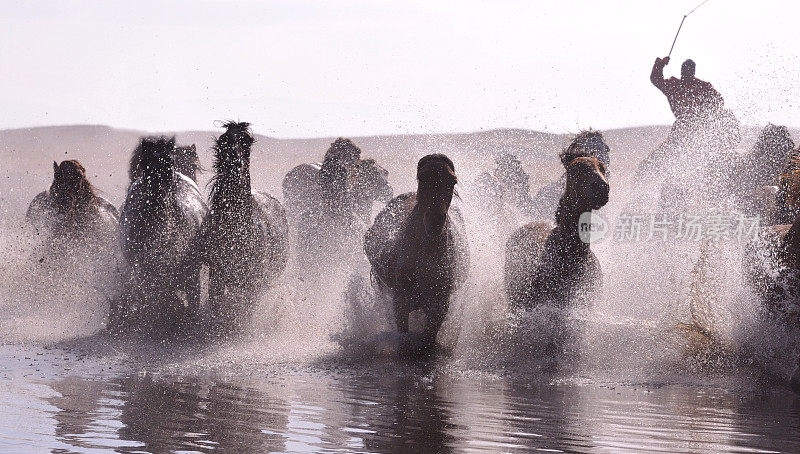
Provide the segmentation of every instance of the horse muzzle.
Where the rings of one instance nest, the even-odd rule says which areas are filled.
[[[425,214],[423,220],[426,235],[431,236],[437,236],[441,235],[444,229],[446,222],[447,217],[446,212],[442,213],[435,213],[430,211]]]
[[[605,181],[600,184],[596,184],[593,190],[594,197],[592,197],[592,202],[591,207],[593,210],[597,210],[601,208],[607,204],[609,200],[609,185]]]

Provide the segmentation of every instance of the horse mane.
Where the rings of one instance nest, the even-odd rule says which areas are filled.
[[[222,126],[227,130],[217,138],[213,147],[214,153],[214,161],[212,165],[216,174],[209,180],[210,190],[210,197],[212,205],[220,199],[222,187],[221,183],[237,169],[243,172],[249,166],[250,154],[250,147],[255,141],[250,131],[250,123],[246,122],[226,121]],[[236,146],[241,147],[243,155],[239,155]]]
[[[129,162],[128,176],[131,183],[142,174],[145,167],[144,163],[146,159],[149,164],[156,164],[154,157],[156,153],[166,153],[172,156],[174,162],[177,148],[175,145],[175,136],[169,137],[163,136],[151,136],[141,137],[137,145],[131,154]],[[190,148],[195,145],[190,146],[181,148]]]
[[[129,165],[128,172],[129,182],[133,182],[137,177],[140,173],[141,168],[142,152],[142,142],[145,138],[142,138],[134,149],[129,160]]]
[[[248,148],[256,141],[250,130],[251,123],[247,122],[239,122],[230,120],[223,123],[221,126],[227,130],[215,140],[214,150],[218,150],[222,147],[228,146],[239,145],[245,146],[245,148]],[[243,143],[234,143],[236,139],[243,140]]]
[[[337,161],[340,162],[342,161],[354,163],[360,160],[361,153],[361,149],[355,145],[351,139],[339,137],[332,143],[326,152],[323,161],[323,168],[327,162]]]
[[[85,169],[78,160],[72,159],[63,161],[59,166],[54,160],[54,178],[50,188],[49,193],[56,205],[57,209],[68,212],[73,212],[78,209],[84,209],[96,204],[98,199],[96,195],[96,190],[87,178]]]
[[[559,153],[559,158],[562,164],[565,168],[576,159],[582,157],[594,157],[608,167],[610,163],[610,157],[609,155],[610,149],[604,140],[602,132],[590,129],[582,131],[573,137],[569,145]]]
[[[157,136],[152,136],[141,138],[139,146],[141,149],[141,178],[144,179],[147,186],[153,185],[158,186],[164,182],[159,179],[166,177],[172,178],[175,172],[174,157],[175,137]]]

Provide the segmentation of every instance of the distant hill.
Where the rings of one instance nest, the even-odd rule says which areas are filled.
[[[48,186],[52,176],[52,161],[73,158],[80,160],[86,167],[92,181],[114,204],[120,205],[124,199],[129,154],[141,136],[156,134],[176,135],[179,144],[196,143],[204,166],[209,169],[212,156],[209,150],[218,131],[140,131],[96,125],[72,125],[0,130],[0,218],[13,218],[21,215],[34,195]],[[454,159],[461,182],[467,185],[482,171],[492,167],[495,156],[506,150],[518,155],[531,175],[531,185],[536,188],[556,178],[562,171],[556,155],[569,139],[569,134],[556,134],[520,129],[497,129],[470,133],[428,134],[351,137],[362,150],[362,157],[373,157],[390,170],[390,178],[398,192],[413,188],[416,161],[424,155],[435,152],[446,153]],[[280,184],[285,173],[298,163],[319,161],[334,137],[303,139],[281,139],[258,135],[253,154],[253,184],[255,188],[268,191],[281,198]],[[603,131],[611,147],[615,181],[623,184],[641,159],[667,136],[668,126],[644,126]],[[752,143],[758,128],[748,128],[742,146],[748,148]],[[798,131],[793,130],[794,138],[800,142]],[[201,187],[210,175],[206,174],[201,181]]]

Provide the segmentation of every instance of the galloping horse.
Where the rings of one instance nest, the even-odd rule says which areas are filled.
[[[292,169],[283,180],[283,193],[289,217],[296,230],[298,260],[304,267],[320,265],[320,259],[340,261],[342,253],[349,253],[348,247],[361,236],[369,223],[373,201],[388,201],[392,195],[392,189],[388,182],[388,172],[371,159],[360,160],[361,150],[348,139],[338,138],[327,151],[322,165],[302,164]]]
[[[800,214],[797,214],[800,203],[800,149],[794,151],[785,171],[780,178],[780,184],[785,190],[785,199],[780,202],[787,204],[786,213],[794,212],[795,216],[791,224],[775,225],[763,228],[758,239],[747,244],[744,251],[743,266],[745,280],[761,299],[765,308],[770,315],[796,327],[800,325],[800,312],[796,309],[800,303]],[[797,367],[789,383],[796,392],[800,392],[800,366]],[[796,364],[800,365],[800,357]]]
[[[118,213],[115,207],[103,198],[96,195],[96,191],[87,178],[85,168],[76,160],[66,160],[59,164],[53,161],[53,181],[49,189],[38,194],[29,205],[26,215],[28,222],[38,229],[48,232],[51,237],[91,240],[114,238],[118,229]]]
[[[790,312],[791,306],[796,304],[800,298],[800,214],[796,216],[791,224],[773,225],[764,228],[758,240],[747,244],[743,262],[746,280],[762,298],[769,309],[777,313],[783,312],[800,322],[800,314]],[[797,207],[800,202],[800,156],[795,156],[792,163],[779,180],[786,190],[786,204],[790,209]]]
[[[124,298],[113,307],[109,324],[112,331],[132,326],[164,328],[172,330],[197,315],[200,296],[200,263],[186,263],[190,248],[199,233],[207,208],[199,189],[190,178],[176,171],[174,157],[175,140],[163,137],[142,138],[138,148],[141,153],[141,175],[131,184],[120,218],[123,252],[131,272]]]
[[[284,209],[276,199],[265,193],[251,191],[250,162],[251,146],[255,140],[249,130],[249,123],[228,122],[224,126],[227,130],[216,140],[214,169],[216,173],[212,181],[211,209],[202,226],[202,230],[195,253],[198,261],[208,265],[210,274],[210,292],[209,296],[211,321],[216,327],[230,328],[250,312],[258,296],[282,274],[288,259],[288,225]]]
[[[513,233],[506,244],[505,275],[505,285],[509,301],[514,308],[531,307],[546,303],[554,303],[558,306],[565,305],[583,292],[588,292],[601,285],[602,275],[600,264],[588,244],[579,237],[579,221],[581,214],[602,208],[609,200],[609,186],[606,176],[606,167],[595,155],[593,150],[585,148],[585,141],[581,141],[582,133],[560,155],[560,159],[566,170],[566,186],[556,211],[556,225],[549,221],[529,223]]]
[[[432,346],[447,313],[451,294],[466,280],[469,264],[469,258],[463,224],[459,211],[451,203],[457,181],[453,162],[443,154],[432,154],[424,157],[418,162],[417,171],[418,191],[400,195],[391,200],[379,214],[365,235],[364,248],[380,290],[390,295],[394,308],[396,327],[400,333],[409,333],[409,313],[421,308],[426,317],[424,336],[426,345]]]

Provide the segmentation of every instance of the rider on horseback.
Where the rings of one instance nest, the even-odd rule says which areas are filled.
[[[688,58],[681,66],[681,79],[673,77],[664,80],[663,67],[669,63],[670,57],[656,59],[652,69],[650,79],[653,84],[664,93],[667,98],[672,111],[678,121],[687,121],[706,118],[718,114],[724,105],[724,101],[722,97],[710,83],[699,79],[695,77],[695,62]]]

